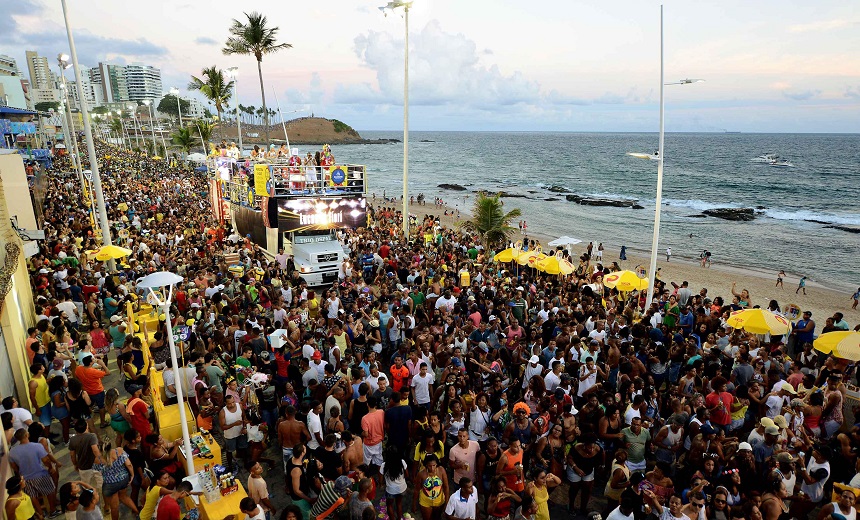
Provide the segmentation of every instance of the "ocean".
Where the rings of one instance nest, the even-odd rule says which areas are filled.
[[[837,225],[860,231],[860,135],[666,133],[660,254],[669,246],[676,257],[697,258],[703,249],[711,251],[714,262],[775,272],[783,269],[791,275],[802,275],[831,288],[853,292],[860,284],[860,234],[827,226]],[[655,198],[657,162],[627,157],[626,152],[654,152],[659,142],[657,133],[410,132],[410,194],[442,198],[445,203],[468,212],[474,190],[501,191],[526,197],[504,199],[506,208],[520,208],[531,232],[539,231],[552,236],[567,235],[606,246],[605,259],[614,260],[621,245],[642,254],[650,250]],[[402,192],[402,144],[336,145],[331,147],[338,163],[366,164],[369,174],[369,193],[399,197]],[[637,200],[644,209],[587,206],[565,200],[565,193],[550,193],[549,186],[560,186],[579,196]],[[754,221],[733,221],[701,216],[702,211],[716,208],[759,208]],[[768,152],[790,161],[794,167],[778,168],[750,160]],[[402,132],[361,132],[364,138],[402,138]],[[456,183],[469,188],[469,193],[438,189],[440,183]]]

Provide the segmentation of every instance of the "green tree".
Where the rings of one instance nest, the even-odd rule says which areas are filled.
[[[172,94],[167,94],[162,98],[157,107],[157,110],[162,113],[171,115],[173,117],[178,119],[180,114],[179,110],[181,106],[182,114],[189,114],[191,105],[190,101],[180,98],[178,98]]]
[[[264,117],[264,128],[266,145],[269,141],[269,119],[266,104],[265,91],[261,66],[263,55],[271,54],[293,46],[287,43],[277,43],[277,34],[280,28],[268,26],[266,15],[256,12],[244,13],[248,23],[234,19],[229,30],[231,36],[227,40],[222,51],[225,55],[237,54],[242,55],[253,55],[257,61]]]
[[[201,76],[205,79],[201,79],[193,76],[188,86],[188,90],[193,90],[201,92],[204,96],[214,104],[217,112],[219,121],[222,120],[222,114],[224,106],[227,105],[232,96],[234,85],[234,81],[227,81],[224,71],[216,66],[203,68]]]
[[[178,129],[171,134],[171,142],[174,148],[181,150],[187,154],[191,152],[197,141],[192,128],[187,126]]]
[[[60,102],[58,101],[54,101],[52,102],[40,102],[35,104],[34,109],[40,112],[49,112],[52,108],[55,112],[59,112]]]
[[[463,222],[461,226],[464,230],[477,234],[487,251],[506,242],[514,229],[510,224],[512,220],[521,216],[521,210],[517,209],[504,213],[504,204],[499,194],[490,196],[479,192],[476,196],[471,218]]]
[[[90,113],[95,114],[106,114],[110,112],[109,108],[105,106],[100,106],[93,108],[90,112]]]
[[[208,121],[202,120],[195,120],[193,130],[197,130],[197,134],[203,143],[208,143],[211,141],[214,128],[215,125]],[[208,146],[204,146],[204,154],[208,153]]]

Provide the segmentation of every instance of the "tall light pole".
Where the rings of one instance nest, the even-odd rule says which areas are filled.
[[[72,65],[69,62],[70,57],[65,54],[58,54],[58,62],[60,71],[61,83],[60,87],[63,92],[65,109],[64,114],[67,118],[68,123],[67,125],[73,146],[75,158],[75,166],[82,189],[85,190],[85,180],[82,172],[81,157],[78,148],[77,139],[75,133],[71,109],[71,105],[64,71]],[[67,153],[69,152],[68,147],[68,135],[67,138]]]
[[[180,275],[163,271],[150,274],[138,282],[138,286],[149,290],[150,296],[155,304],[162,308],[166,323],[170,358],[177,376],[176,393],[178,402],[180,423],[185,454],[187,475],[195,474],[193,456],[186,416],[186,406],[184,395],[183,383],[187,380],[184,372],[187,367],[180,367],[177,360],[176,349],[170,313],[174,286],[184,280]],[[155,291],[163,288],[166,290],[161,298]]]
[[[115,113],[119,120],[121,124],[120,132],[120,136],[122,147],[127,149],[126,146],[126,138],[125,127],[124,122],[122,118],[122,111],[118,109]]]
[[[90,161],[90,167],[92,174],[92,184],[96,197],[100,222],[102,230],[102,245],[112,245],[110,230],[101,183],[97,157],[86,103],[81,102],[81,110]],[[85,99],[80,67],[78,61],[72,32],[66,0],[61,0],[70,51],[79,99]]]
[[[135,141],[138,148],[140,148],[140,138],[138,130],[140,130],[137,120],[136,116],[137,104],[129,104],[128,107],[132,114],[135,134]]]
[[[142,102],[147,106],[149,111],[150,121],[149,119],[150,124],[153,142],[153,149],[154,155],[159,155],[156,153],[157,147],[157,143],[155,134],[154,123],[152,108],[152,100],[147,99]]]
[[[408,78],[409,28],[409,10],[414,2],[392,1],[386,5],[378,8],[387,15],[386,10],[394,10],[401,7],[404,7],[405,31],[404,76],[404,127],[403,131],[404,135],[403,140],[403,201],[402,205],[403,219],[403,224],[402,226],[404,235],[408,240],[409,232],[409,201],[408,178],[408,122],[409,106],[408,88],[409,82]]]
[[[179,95],[180,92],[178,88],[172,87],[169,92],[175,97],[177,101],[177,105],[179,121],[180,129],[183,125],[182,120],[181,105]]]
[[[700,79],[686,79],[671,83],[665,83],[664,76],[664,47],[663,24],[663,5],[660,9],[660,90],[659,113],[659,144],[656,156],[645,153],[628,153],[628,155],[644,159],[657,160],[658,164],[655,204],[655,211],[649,268],[648,274],[649,282],[646,300],[646,310],[652,303],[656,281],[657,259],[659,243],[664,165],[664,113],[665,109],[664,96],[664,86],[669,85],[681,85],[704,82]]]
[[[237,89],[239,72],[238,71],[238,67],[234,66],[227,69],[228,74],[234,82],[234,90],[236,102],[236,109],[235,111],[236,115],[238,138],[238,145],[240,153],[240,158],[243,157],[243,146],[241,124],[239,113],[239,105]]]

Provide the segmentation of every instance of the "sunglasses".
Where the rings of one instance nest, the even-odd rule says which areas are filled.
[[[697,506],[699,508],[701,508],[705,506],[705,504],[704,502],[698,503],[700,502],[693,502],[693,504]]]

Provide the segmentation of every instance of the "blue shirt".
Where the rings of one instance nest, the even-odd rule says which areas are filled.
[[[679,319],[679,325],[683,330],[685,334],[689,334],[692,330],[694,322],[694,318],[693,313],[688,311],[688,312],[680,314]]]

